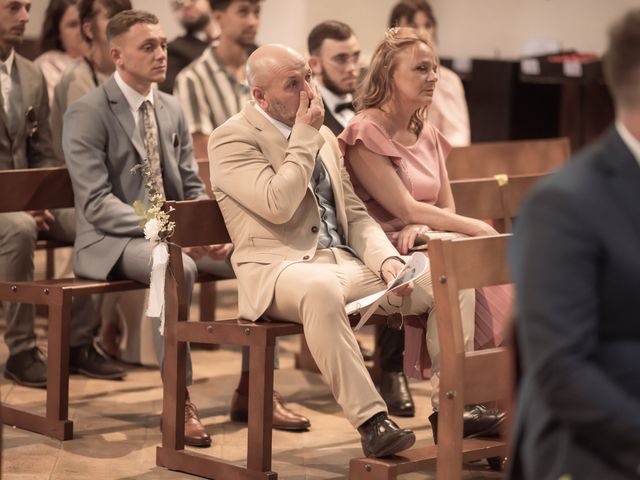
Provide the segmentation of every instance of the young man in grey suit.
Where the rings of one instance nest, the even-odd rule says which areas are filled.
[[[610,33],[609,47],[604,59],[605,75],[616,106],[616,122],[596,143],[577,153],[561,171],[538,184],[520,211],[511,252],[512,271],[517,291],[517,331],[524,369],[520,387],[509,478],[528,480],[562,479],[589,480],[616,480],[640,478],[640,239],[640,9],[636,8],[615,24]]]
[[[315,26],[308,35],[309,64],[318,82],[325,109],[324,124],[338,137],[354,114],[353,98],[361,71],[360,60],[360,48],[357,38],[349,25],[335,20],[328,20]],[[380,392],[387,405],[390,414],[405,417],[415,416],[415,408],[407,378],[403,372],[404,342],[404,331],[385,326],[376,337],[376,347],[379,351],[382,373]]]
[[[31,0],[0,0],[0,82],[2,94],[0,100],[0,169],[18,169],[50,166],[55,163],[51,144],[47,90],[43,75],[37,67],[16,53],[14,48],[21,43],[29,16]],[[49,210],[0,214],[0,277],[4,280],[29,281],[33,279],[35,246],[38,236],[72,242],[75,234],[73,209],[50,212]],[[33,305],[3,303],[4,313],[7,323],[5,338],[10,355],[5,368],[5,376],[20,384],[35,387],[46,387],[46,360],[36,345],[34,326],[35,311]],[[93,333],[100,320],[90,297],[81,297],[73,302],[70,335],[70,371],[77,371],[92,377],[110,379],[122,378],[125,374],[122,368],[99,354],[93,346]]]
[[[107,24],[107,35],[116,71],[106,82],[72,104],[65,113],[63,131],[63,150],[73,183],[76,200],[77,235],[74,250],[75,270],[83,276],[96,279],[127,278],[148,283],[150,278],[152,245],[145,238],[132,204],[138,200],[150,206],[142,173],[131,174],[131,169],[146,158],[151,166],[155,183],[167,200],[207,199],[204,186],[198,175],[191,140],[182,110],[174,97],[151,88],[153,83],[162,81],[167,71],[166,38],[154,14],[129,9],[116,15]],[[230,278],[233,274],[225,259],[230,251],[230,245],[218,245],[191,250],[183,259],[190,292],[199,269]],[[185,415],[185,444],[197,446],[208,446],[212,441],[199,420],[195,406],[187,399]],[[159,319],[153,319],[153,335],[160,366],[163,358],[163,339],[159,332]],[[187,384],[191,384],[191,364],[188,360]]]

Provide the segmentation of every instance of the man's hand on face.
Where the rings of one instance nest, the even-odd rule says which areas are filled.
[[[305,91],[300,91],[300,101],[296,116],[295,122],[305,123],[319,130],[323,123],[324,117],[324,107],[320,93],[317,85],[314,85],[314,96],[310,99]]]
[[[46,210],[39,210],[29,211],[28,213],[32,215],[36,222],[39,231],[50,231],[50,225],[55,221],[55,217],[50,211],[45,209]]]

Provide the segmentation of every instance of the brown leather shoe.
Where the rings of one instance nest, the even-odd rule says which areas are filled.
[[[200,447],[209,447],[211,444],[211,438],[202,424],[198,414],[198,411],[195,405],[187,398],[185,402],[185,431],[184,440],[186,445]]]
[[[274,390],[273,399],[273,428],[288,431],[304,431],[310,429],[310,423],[309,419],[288,409],[279,393]],[[232,398],[230,414],[231,420],[244,423],[248,422],[248,396],[240,393],[236,390]]]

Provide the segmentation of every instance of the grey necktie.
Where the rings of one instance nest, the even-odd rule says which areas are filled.
[[[154,182],[157,192],[164,196],[164,192],[162,174],[158,144],[158,138],[157,133],[153,119],[154,111],[153,106],[149,100],[145,100],[141,106],[143,116],[144,138],[144,143],[147,154],[147,158],[151,171],[151,177]]]
[[[4,81],[0,84],[0,88],[2,88],[2,94],[1,98],[3,107],[6,114],[8,125],[7,125],[9,132],[14,136],[18,121],[17,118],[17,113],[15,107],[11,101],[11,88],[12,80],[11,75],[9,75],[6,63],[5,63],[0,66],[1,73],[3,73],[2,78]],[[5,98],[4,90],[8,88],[8,93]]]

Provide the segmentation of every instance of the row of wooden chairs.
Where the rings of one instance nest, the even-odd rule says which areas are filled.
[[[44,416],[2,404],[2,419],[3,423],[46,435],[59,440],[73,439],[73,423],[68,416],[69,354],[69,334],[71,303],[74,297],[147,288],[147,285],[129,280],[107,281],[97,281],[79,278],[37,280],[25,282],[0,281],[0,301],[40,305],[47,306],[48,314],[46,412]],[[67,169],[62,167],[38,169],[0,170],[0,190],[2,197],[0,204],[0,213],[45,209],[70,208],[74,206],[73,190]],[[218,279],[212,276],[200,275],[198,282],[211,282]]]
[[[217,204],[214,200],[185,202],[168,202],[176,229],[170,247],[170,260],[166,281],[166,320],[163,407],[163,428],[162,446],[157,449],[157,465],[212,479],[275,479],[278,475],[271,470],[272,436],[271,429],[271,397],[273,390],[273,358],[275,337],[302,333],[302,325],[283,322],[248,322],[237,319],[193,323],[186,321],[186,303],[182,265],[182,248],[228,241],[228,235]],[[429,246],[435,299],[439,306],[438,327],[443,350],[441,376],[441,438],[439,447],[433,446],[411,450],[391,459],[353,459],[350,466],[350,479],[394,479],[399,474],[422,470],[437,462],[443,478],[457,478],[453,472],[460,469],[463,461],[506,455],[506,444],[501,440],[476,439],[462,442],[462,409],[464,404],[503,400],[510,386],[509,376],[502,373],[509,370],[508,351],[505,347],[464,354],[457,293],[459,289],[507,283],[506,248],[509,234],[496,237],[432,242]],[[246,465],[235,464],[222,459],[184,449],[183,430],[186,342],[195,342],[250,346],[250,399]],[[209,218],[206,225],[202,225],[201,218]]]
[[[163,446],[158,449],[157,464],[211,478],[277,478],[271,470],[271,398],[273,387],[273,348],[276,336],[303,333],[300,325],[285,323],[242,323],[236,319],[219,322],[185,323],[186,308],[176,277],[181,270],[176,264],[180,247],[229,241],[222,218],[214,201],[176,203],[176,220],[188,229],[182,238],[178,228],[171,251],[173,276],[167,279],[168,318],[166,342]],[[205,456],[185,452],[183,443],[184,381],[176,372],[183,372],[186,341],[199,340],[204,343],[225,343],[250,346],[251,352],[250,380],[252,392],[249,423],[249,448],[246,468]],[[47,412],[44,418],[6,406],[2,408],[4,422],[61,439],[73,438],[73,424],[68,419],[68,336],[70,303],[73,296],[146,287],[135,282],[96,282],[79,279],[34,281],[31,285],[16,285],[9,282],[0,282],[0,299],[49,305],[49,381],[47,387]],[[37,170],[0,172],[0,190],[11,200],[0,205],[1,212],[48,208],[63,208],[73,206],[72,190],[66,169]],[[540,176],[515,174],[508,177],[508,183],[491,178],[451,182],[458,208],[477,218],[503,218],[505,231],[510,231],[510,223],[522,193]],[[351,478],[392,478],[396,475],[434,462],[434,450],[408,454],[404,460],[388,461],[364,459],[351,461]],[[503,446],[491,444],[465,446],[467,459],[499,455]],[[455,247],[439,247],[435,241],[430,247],[431,257],[440,249],[453,248],[451,255],[460,256]],[[441,398],[442,418],[458,417],[457,412],[447,415],[446,400]],[[199,162],[203,179],[208,184],[208,162]],[[204,232],[201,218],[214,218]],[[470,366],[489,362],[483,355],[481,360],[468,362]],[[449,436],[443,428],[442,446]],[[494,252],[498,263],[501,252]],[[497,214],[496,205],[500,205],[501,215]],[[471,447],[481,449],[473,454]],[[497,353],[504,360],[505,353]],[[205,214],[199,209],[210,209]],[[467,393],[472,399],[477,394]],[[450,425],[457,429],[456,421]],[[371,472],[381,472],[372,477]],[[213,311],[211,304],[206,309]],[[204,299],[213,297],[205,294]]]

